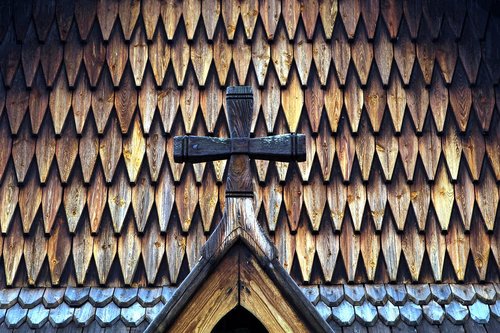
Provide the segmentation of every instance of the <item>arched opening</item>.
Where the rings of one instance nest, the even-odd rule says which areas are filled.
[[[268,332],[262,323],[254,316],[248,311],[241,306],[237,306],[226,314],[216,325],[212,331],[212,333],[266,333]]]

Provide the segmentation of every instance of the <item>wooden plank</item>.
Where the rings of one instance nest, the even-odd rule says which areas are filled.
[[[146,276],[148,283],[152,284],[155,283],[156,278],[159,272],[159,267],[165,252],[165,237],[161,233],[159,225],[156,221],[152,221],[146,229],[144,235],[141,239],[141,252],[144,263]]]
[[[65,221],[61,216],[57,216],[54,225],[54,230],[48,240],[47,247],[47,255],[49,264],[50,274],[52,285],[59,286],[71,249],[71,237],[69,233],[68,226]]]
[[[263,270],[255,258],[248,251],[242,252],[240,260],[244,260],[249,265],[240,265],[240,282],[245,288],[240,292],[239,299],[240,305],[252,313],[269,331],[276,332],[304,332],[309,330],[297,311],[286,301],[284,301],[283,297],[275,283]]]
[[[446,235],[446,245],[451,262],[452,263],[457,280],[460,282],[464,281],[469,253],[470,248],[469,239],[469,234],[465,234],[463,225],[459,221],[458,219],[453,219],[449,227],[448,232]]]
[[[151,183],[150,177],[148,172],[146,168],[142,168],[136,183],[132,188],[132,199],[131,199],[134,216],[137,229],[137,232],[141,234],[144,232],[154,201],[155,194],[155,190]]]
[[[19,214],[16,214],[11,224],[11,227],[8,234],[3,237],[3,256],[5,275],[5,282],[7,286],[12,286],[18,269],[23,252],[24,243],[25,241],[23,235],[21,220]]]
[[[93,247],[94,239],[91,233],[90,223],[87,215],[84,214],[83,220],[77,229],[72,241],[72,254],[75,271],[76,281],[78,285],[83,285],[85,282],[85,278],[92,258],[93,252]]]
[[[414,177],[415,167],[417,159],[418,153],[418,140],[410,121],[408,116],[404,118],[401,136],[398,137],[398,146],[402,164],[405,171],[406,177],[408,181],[413,181]]]
[[[78,153],[78,147],[79,143],[75,131],[73,120],[71,119],[61,134],[61,137],[56,140],[55,155],[60,175],[61,181],[65,185],[68,181],[71,173]]]
[[[74,234],[78,226],[86,201],[87,197],[87,190],[84,186],[83,182],[80,175],[77,172],[72,178],[70,184],[64,189],[64,193],[63,200],[69,232],[72,234]]]
[[[148,47],[144,30],[142,24],[139,24],[135,30],[131,39],[129,47],[129,56],[130,64],[132,71],[136,87],[140,87],[143,79],[144,73],[148,58]]]
[[[12,145],[12,152],[11,152],[14,165],[16,172],[17,180],[19,183],[23,183],[27,174],[33,158],[35,151],[35,141],[30,132],[29,126],[26,120],[21,127],[21,132],[14,138]]]
[[[93,250],[93,254],[96,265],[99,281],[100,284],[105,284],[107,280],[109,273],[117,251],[117,239],[114,234],[113,228],[111,223],[111,219],[105,219],[102,224],[98,234],[94,239]]]
[[[123,139],[123,156],[125,164],[127,171],[128,177],[131,183],[136,183],[137,178],[141,168],[142,163],[146,149],[146,140],[143,134],[138,114],[136,115],[132,126],[131,133]]]
[[[434,208],[435,208],[437,217],[442,230],[447,230],[450,221],[454,200],[454,190],[447,173],[445,168],[441,162],[441,167],[439,169],[436,177],[435,182],[431,188],[431,196]]]
[[[406,261],[408,265],[408,269],[410,273],[412,281],[418,281],[425,251],[425,235],[418,230],[417,222],[414,218],[410,218],[402,235],[401,245]]]
[[[206,279],[188,302],[183,310],[169,329],[176,332],[211,331],[223,316],[238,305],[238,301],[239,287],[238,283],[239,257],[237,252],[225,258],[217,267],[215,271]]]
[[[131,189],[123,167],[120,167],[118,171],[117,177],[109,189],[108,194],[108,206],[110,213],[114,231],[117,233],[121,232],[127,213],[129,207],[131,202]]]
[[[375,230],[373,223],[369,219],[365,220],[361,229],[360,240],[360,245],[361,253],[364,263],[365,271],[366,269],[367,280],[371,282],[375,281],[375,277],[380,250],[380,235]]]
[[[90,229],[92,234],[96,234],[100,227],[102,215],[107,201],[107,188],[105,184],[104,174],[101,167],[98,165],[96,168],[94,176],[93,176],[89,187],[87,193],[87,204],[89,215]]]
[[[338,24],[338,28],[334,29],[333,33],[331,46],[332,50],[331,54],[334,61],[334,67],[341,87],[344,87],[351,58],[351,51],[350,47],[348,43],[348,34],[346,30],[342,24]],[[351,6],[355,11],[358,1],[358,0],[354,2],[356,3]],[[344,6],[340,6],[341,8],[345,7],[345,3]],[[346,22],[343,15],[344,22]]]
[[[17,181],[12,167],[9,167],[7,170],[0,186],[0,202],[2,209],[0,212],[0,225],[2,234],[6,234],[10,227],[12,220],[14,216],[18,201],[19,189],[17,185]]]
[[[47,240],[44,234],[43,227],[40,220],[35,223],[33,232],[25,238],[23,253],[26,265],[27,275],[27,280],[28,284],[32,286],[36,284],[39,274],[47,254]]]
[[[29,103],[30,122],[31,122],[32,133],[36,135],[38,134],[42,123],[45,117],[49,102],[49,93],[46,88],[42,73],[39,69],[36,76],[30,92]],[[3,104],[4,98],[2,98],[2,92],[0,92],[0,105],[3,110]]]
[[[90,86],[95,87],[98,81],[104,64],[106,60],[106,47],[98,28],[97,25],[92,29],[91,35],[89,36],[90,40],[84,47],[83,54],[83,59],[89,78]]]
[[[133,223],[133,219],[129,218],[118,239],[118,256],[125,285],[130,286],[134,278],[141,253],[141,241],[138,235],[135,224]]]
[[[386,218],[384,222],[381,237],[381,243],[382,251],[387,269],[387,273],[390,281],[396,281],[400,261],[402,246],[401,236],[397,232],[395,224],[390,214],[386,214]]]
[[[275,34],[281,12],[281,1],[273,0],[264,0],[259,3],[259,11],[266,33],[268,39],[273,41]]]
[[[399,148],[398,139],[394,134],[389,122],[388,117],[386,117],[382,127],[381,131],[375,140],[375,150],[377,154],[386,181],[391,181],[395,166]]]
[[[106,52],[106,59],[113,84],[114,87],[119,87],[121,79],[125,69],[127,63],[128,57],[129,52],[121,33],[117,25],[113,30],[110,38]],[[100,85],[104,84],[101,81]]]
[[[109,73],[106,68],[101,75],[101,79],[98,84],[96,88],[92,93],[92,100],[91,104],[94,117],[97,129],[97,133],[101,135],[103,134],[110,114],[114,104],[114,92],[111,78]]]
[[[367,186],[367,197],[371,216],[372,216],[374,227],[377,232],[381,231],[387,202],[388,198],[388,191],[387,187],[382,178],[382,173],[380,169],[374,168],[372,177],[370,181]],[[367,223],[371,223],[369,219]]]
[[[43,188],[42,197],[42,212],[44,223],[44,229],[46,234],[51,234],[54,223],[59,210],[60,205],[62,201],[63,194],[63,190],[56,167],[54,166],[51,170],[46,184]]]
[[[355,233],[353,227],[350,215],[347,215],[343,224],[342,229],[340,236],[340,247],[344,264],[347,274],[347,278],[349,282],[353,282],[355,280],[355,276],[359,258],[360,250],[360,237],[359,233]]]
[[[428,216],[429,208],[431,197],[430,187],[425,176],[424,172],[420,166],[416,172],[413,183],[411,185],[411,196],[410,196],[413,209],[417,221],[418,229],[421,231],[425,231],[425,227]]]
[[[131,37],[135,27],[138,18],[140,13],[140,0],[133,0],[131,1],[123,1],[119,3],[119,11],[118,13],[121,25],[125,40],[129,41]]]
[[[23,225],[23,232],[27,235],[30,231],[34,220],[39,208],[42,201],[42,189],[38,180],[36,176],[36,172],[31,172],[23,185],[19,191],[19,211]]]

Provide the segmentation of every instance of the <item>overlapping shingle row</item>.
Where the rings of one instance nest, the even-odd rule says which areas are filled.
[[[32,1],[6,3],[0,25],[0,146],[0,236],[4,285],[103,284],[113,280],[116,285],[177,283],[194,264],[203,243],[223,212],[225,161],[192,165],[175,164],[172,157],[172,136],[183,134],[227,136],[223,90],[229,85],[244,84],[254,86],[254,136],[298,131],[307,135],[307,161],[299,164],[255,161],[256,211],[279,249],[281,261],[297,280],[314,282],[369,281],[497,281],[500,256],[498,215],[500,170],[499,55],[500,18],[479,1],[422,2],[400,1],[313,1],[306,4],[295,1],[164,1],[88,1]]]

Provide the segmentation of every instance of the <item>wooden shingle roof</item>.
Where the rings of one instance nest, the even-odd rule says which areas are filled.
[[[298,283],[386,282],[498,282],[500,257],[499,191],[500,175],[500,17],[488,1],[310,1],[141,1],[2,1],[0,25],[0,286],[160,286],[180,283],[198,259],[200,248],[220,219],[223,210],[225,161],[186,165],[173,162],[173,136],[185,134],[228,136],[223,95],[226,85],[253,85],[256,115],[251,129],[254,136],[296,132],[307,134],[307,162],[293,163],[255,161],[256,213],[278,249],[280,261]]]

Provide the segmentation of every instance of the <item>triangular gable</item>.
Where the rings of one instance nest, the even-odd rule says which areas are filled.
[[[253,213],[253,203],[251,198],[227,198],[227,212],[203,248],[201,258],[159,314],[148,327],[146,332],[210,332],[220,319],[239,304],[251,313],[271,332],[302,332],[306,331],[323,332],[331,332],[331,328],[317,312],[279,262],[276,256],[276,249],[257,222]]]

